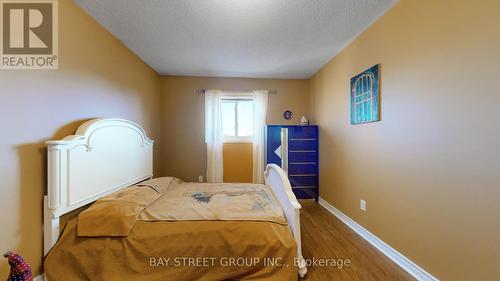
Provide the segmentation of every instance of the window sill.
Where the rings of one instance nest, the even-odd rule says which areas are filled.
[[[252,139],[227,139],[223,140],[223,143],[252,143],[255,141]]]

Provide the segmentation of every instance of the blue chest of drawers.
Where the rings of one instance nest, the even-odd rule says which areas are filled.
[[[296,197],[300,199],[309,199],[313,198],[317,201],[319,193],[318,185],[319,159],[318,153],[319,145],[318,126],[297,126],[275,125],[268,125],[266,128],[266,164],[274,163],[281,167],[287,174]]]

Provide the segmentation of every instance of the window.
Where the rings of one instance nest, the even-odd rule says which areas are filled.
[[[254,122],[254,102],[251,98],[223,98],[221,106],[222,116],[222,129],[224,140],[250,140],[253,138]]]
[[[369,121],[372,117],[373,90],[373,80],[370,75],[366,74],[359,77],[355,84],[354,106],[355,118],[356,122],[364,122]]]

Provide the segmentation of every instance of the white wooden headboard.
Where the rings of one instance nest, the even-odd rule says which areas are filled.
[[[139,125],[123,119],[109,119],[105,118],[87,121],[79,127],[74,135],[68,136],[61,140],[47,141],[48,149],[48,194],[44,198],[44,253],[47,254],[59,237],[59,217],[64,214],[83,206],[111,193],[144,180],[153,176],[153,142]]]

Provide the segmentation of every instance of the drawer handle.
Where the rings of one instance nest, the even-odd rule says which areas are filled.
[[[293,141],[315,141],[318,139],[310,138],[301,139],[297,138],[291,138],[288,140]]]
[[[291,188],[295,189],[314,189],[317,187],[315,186],[295,186]]]

